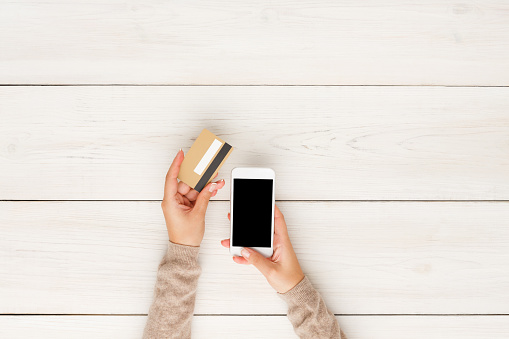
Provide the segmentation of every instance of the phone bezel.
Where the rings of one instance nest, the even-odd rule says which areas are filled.
[[[237,167],[232,169],[231,174],[230,208],[230,253],[234,256],[241,256],[241,251],[243,247],[237,246],[233,246],[233,223],[234,217],[233,208],[234,200],[233,202],[234,179],[272,179],[273,186],[272,187],[272,207],[271,230],[271,247],[254,247],[250,248],[267,257],[271,257],[273,254],[274,228],[275,193],[275,172],[272,168],[250,167]]]

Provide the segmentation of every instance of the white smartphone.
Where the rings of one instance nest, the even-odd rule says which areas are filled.
[[[248,247],[258,252],[266,257],[271,257],[273,253],[274,223],[275,193],[275,171],[269,168],[237,167],[232,170],[231,175],[231,188],[230,211],[231,228],[230,243],[230,253],[234,256],[241,256],[241,251],[243,247]]]

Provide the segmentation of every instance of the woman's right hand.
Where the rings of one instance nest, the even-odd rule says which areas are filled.
[[[243,248],[241,252],[243,257],[232,257],[235,262],[241,264],[252,264],[263,274],[271,286],[279,293],[286,293],[299,283],[304,277],[303,273],[291,243],[288,235],[286,223],[283,215],[276,204],[275,209],[275,218],[274,251],[272,257],[266,258],[257,252],[249,248]],[[221,243],[226,248],[230,248],[230,239],[221,240]],[[228,213],[228,219],[230,219],[230,213]]]

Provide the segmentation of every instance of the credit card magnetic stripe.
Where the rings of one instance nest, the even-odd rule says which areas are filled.
[[[196,185],[194,189],[199,192],[204,188],[208,181],[217,169],[224,159],[232,147],[227,143],[225,142],[220,150],[205,172]]]

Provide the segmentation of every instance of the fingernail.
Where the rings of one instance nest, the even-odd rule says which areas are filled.
[[[216,188],[217,183],[216,185],[216,183],[212,183],[209,189],[209,192],[213,192]]]
[[[248,259],[250,255],[249,251],[244,248],[241,251],[242,256],[247,259],[247,257]]]
[[[177,153],[177,157],[179,155],[182,150],[181,147]]]

